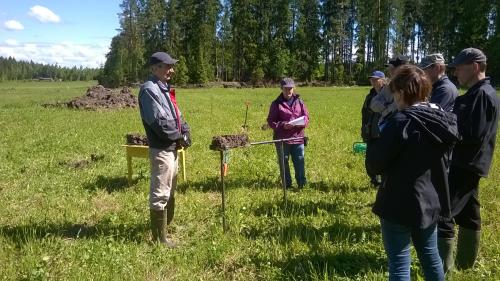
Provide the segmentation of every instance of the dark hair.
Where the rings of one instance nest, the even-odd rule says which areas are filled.
[[[486,62],[478,62],[479,66],[480,72],[485,72],[486,70],[487,65]]]
[[[394,76],[389,85],[390,89],[393,94],[399,92],[405,104],[410,105],[419,102],[426,101],[431,93],[432,87],[430,80],[427,76],[424,71],[417,67],[412,65],[401,65],[396,71]]]

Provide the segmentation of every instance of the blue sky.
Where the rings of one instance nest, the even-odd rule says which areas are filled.
[[[66,0],[0,0],[0,56],[6,57],[11,56],[19,60],[32,60],[36,62],[69,66],[98,67],[105,63],[105,54],[109,51],[110,39],[118,33],[116,29],[119,28],[119,19],[117,14],[121,11],[119,6],[122,1],[118,0],[86,0],[82,1]]]

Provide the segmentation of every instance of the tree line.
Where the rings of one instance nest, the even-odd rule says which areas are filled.
[[[101,70],[100,69],[86,68],[81,67],[77,68],[76,66],[71,68],[67,67],[63,67],[56,65],[50,65],[38,63],[34,63],[33,61],[18,61],[11,57],[5,58],[0,56],[0,81],[17,80],[30,80],[34,79],[41,80],[48,80],[81,81],[96,80]]]
[[[346,85],[366,82],[367,74],[376,69],[383,69],[386,62],[394,54],[408,55],[413,62],[418,62],[427,54],[440,51],[449,62],[462,48],[473,47],[483,49],[488,57],[488,73],[498,82],[500,78],[500,0],[272,0],[123,0],[121,6],[119,33],[113,38],[103,71],[99,78],[101,83],[113,86],[143,81],[148,71],[146,66],[149,56],[156,51],[166,51],[179,60],[176,70],[175,84],[204,83],[211,81],[243,81],[257,84],[276,81],[285,76],[290,76],[302,81],[319,81],[339,85]]]

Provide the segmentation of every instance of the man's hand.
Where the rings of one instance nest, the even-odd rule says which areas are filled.
[[[293,128],[294,127],[296,126],[286,123],[283,125],[283,127],[285,130],[289,130]]]
[[[182,147],[185,148],[187,148],[191,146],[191,140],[189,134],[190,133],[186,133],[182,135],[181,139],[180,139],[178,144]]]

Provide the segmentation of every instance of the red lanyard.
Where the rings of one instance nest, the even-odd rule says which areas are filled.
[[[181,131],[180,118],[180,116],[177,104],[175,94],[176,96],[175,89],[176,88],[170,88],[169,95],[172,102],[174,106],[176,112],[177,120],[178,130]]]

